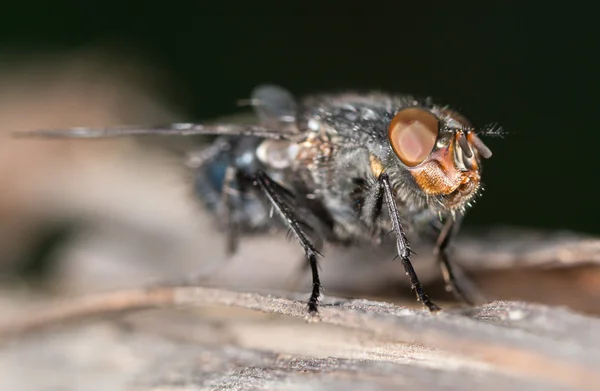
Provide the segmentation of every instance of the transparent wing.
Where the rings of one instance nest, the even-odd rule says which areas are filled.
[[[279,86],[266,84],[256,87],[251,94],[251,101],[255,111],[261,123],[270,126],[278,126],[289,124],[295,124],[297,113],[297,104],[293,95],[287,90]]]
[[[279,128],[269,128],[261,125],[243,124],[209,124],[183,123],[168,124],[170,125],[149,127],[139,126],[124,126],[101,128],[80,127],[65,129],[47,129],[13,132],[12,136],[17,138],[28,137],[55,138],[106,138],[130,136],[188,136],[211,135],[252,136],[276,139],[285,139],[289,136]]]
[[[156,126],[121,126],[100,128],[82,127],[63,129],[45,129],[16,132],[12,133],[13,137],[21,138],[25,137],[52,138],[108,138],[128,136],[198,136],[207,135],[251,136],[275,139],[291,139],[293,133],[298,133],[296,125],[297,106],[294,97],[289,91],[274,85],[260,85],[252,91],[250,102],[253,107],[255,116],[254,121],[250,122],[229,121],[220,123],[178,123]]]

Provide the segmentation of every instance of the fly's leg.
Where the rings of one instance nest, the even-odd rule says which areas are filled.
[[[235,206],[231,199],[241,190],[236,190],[233,185],[237,179],[238,171],[233,165],[226,166],[224,177],[220,190],[212,189],[212,183],[204,184],[203,192],[207,192],[210,196],[206,197],[212,199],[218,197],[218,201],[214,200],[217,215],[221,224],[226,231],[227,238],[226,253],[230,256],[237,251],[238,243],[238,227],[233,217]],[[223,140],[216,140],[209,146],[201,150],[188,154],[186,165],[198,172],[200,172],[209,166],[215,157],[226,149],[230,147],[230,143]]]
[[[308,302],[308,310],[310,315],[316,315],[318,311],[318,303],[320,296],[321,285],[318,272],[317,255],[321,255],[307,238],[293,212],[284,200],[284,196],[270,177],[265,173],[260,171],[255,174],[255,183],[265,194],[274,208],[284,219],[289,228],[297,238],[303,248],[312,272],[312,292]]]
[[[233,254],[237,251],[239,240],[239,234],[238,225],[234,219],[234,214],[236,206],[232,200],[238,190],[233,185],[237,178],[239,170],[230,165],[226,167],[222,185],[220,190],[212,189],[211,184],[205,184],[205,191],[209,192],[211,199],[215,199],[216,214],[226,233],[226,253],[228,256],[224,262],[219,262],[217,266],[211,267],[190,279],[190,281],[199,282],[210,278],[214,278],[225,269],[231,259]],[[208,147],[194,154],[189,154],[187,163],[189,167],[199,171],[211,164],[213,158],[230,145],[227,141],[217,140]]]
[[[454,237],[461,223],[462,217],[457,217],[457,221],[449,217],[442,228],[438,237],[434,250],[434,254],[441,269],[444,280],[446,284],[446,289],[452,292],[457,299],[469,305],[474,305],[478,302],[485,302],[486,300],[472,283],[457,266],[451,263],[448,254],[448,250],[449,244]]]
[[[382,192],[381,196],[385,197],[388,208],[389,214],[396,237],[397,251],[405,271],[410,278],[412,289],[415,290],[418,300],[422,302],[429,310],[433,312],[441,310],[441,307],[432,302],[425,293],[411,262],[411,250],[403,228],[401,222],[399,212],[397,208],[396,202],[387,173],[382,173],[379,177],[379,182]]]
[[[232,198],[237,190],[233,188],[233,184],[237,176],[237,169],[232,166],[227,166],[220,197],[220,209],[218,214],[226,229],[227,241],[227,254],[231,256],[237,251],[239,240],[237,225],[233,218],[234,206],[232,202]]]
[[[215,266],[209,268],[198,275],[189,280],[199,282],[211,278],[218,278],[218,274],[223,272],[231,260],[233,255],[237,250],[239,239],[237,226],[233,214],[235,210],[235,206],[232,201],[232,198],[238,190],[233,188],[233,184],[237,176],[238,170],[232,166],[227,166],[220,194],[215,191],[214,192],[219,195],[219,199],[216,213],[219,219],[219,223],[223,224],[223,227],[226,232],[226,250],[227,256],[224,262],[220,262]]]
[[[287,291],[295,291],[300,282],[301,278],[307,273],[310,268],[310,262],[307,262],[306,256],[301,258],[299,265],[290,276],[285,284]],[[320,251],[322,250],[323,245],[322,241],[318,241],[314,247]]]

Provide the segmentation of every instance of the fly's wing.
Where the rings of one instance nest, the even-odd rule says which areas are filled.
[[[105,138],[129,136],[191,136],[214,135],[245,136],[252,136],[266,138],[281,139],[285,139],[286,135],[276,128],[269,128],[262,125],[225,123],[209,124],[187,123],[175,123],[162,126],[122,126],[102,128],[95,128],[81,127],[66,129],[47,129],[15,132],[12,135],[17,138],[30,137],[53,138]]]
[[[211,136],[251,136],[265,138],[297,141],[303,137],[297,130],[296,121],[296,102],[293,96],[283,88],[272,85],[261,85],[252,91],[250,102],[254,112],[242,112],[222,118],[215,122],[197,123],[174,123],[161,126],[121,126],[101,128],[82,127],[61,129],[48,129],[14,132],[11,136],[18,138],[69,139],[75,138],[86,139],[101,139],[120,137],[131,137],[148,147],[166,151],[182,158],[187,166],[195,168],[213,152],[218,150],[219,146],[210,144]]]
[[[297,117],[297,104],[295,98],[290,92],[283,88],[275,85],[265,84],[255,88],[252,92],[250,101],[258,118],[260,123],[268,127],[276,127],[287,133],[292,133],[297,131],[296,121]]]
[[[89,139],[131,136],[199,136],[224,135],[229,136],[250,136],[275,139],[292,139],[293,131],[296,120],[296,103],[292,95],[282,88],[271,85],[258,86],[253,92],[251,101],[259,122],[249,123],[178,123],[156,126],[123,126],[100,128],[81,127],[65,129],[46,129],[16,132],[11,135],[17,138],[29,137],[48,138],[85,138]]]

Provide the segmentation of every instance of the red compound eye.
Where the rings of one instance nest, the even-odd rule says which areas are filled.
[[[389,125],[388,136],[392,148],[401,161],[405,164],[410,167],[416,166],[422,162],[429,156],[435,145],[439,130],[439,122],[437,117],[427,110],[419,108],[408,108],[400,111],[396,114]]]

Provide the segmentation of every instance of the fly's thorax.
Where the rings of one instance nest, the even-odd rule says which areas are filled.
[[[268,167],[275,169],[283,169],[300,167],[304,167],[309,169],[314,168],[321,163],[328,161],[332,157],[333,151],[333,147],[328,136],[320,134],[316,132],[310,132],[302,141],[296,142],[281,140],[265,140],[260,144],[256,150],[256,155],[260,161]]]
[[[256,156],[260,162],[270,169],[279,170],[287,169],[294,166],[298,155],[300,151],[300,146],[296,143],[285,140],[278,140],[266,139],[260,143],[256,149]]]

